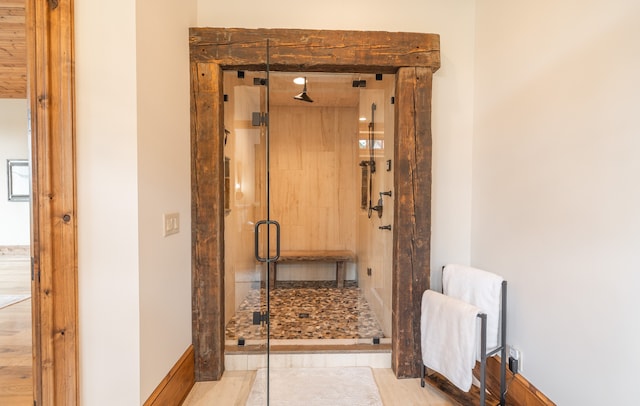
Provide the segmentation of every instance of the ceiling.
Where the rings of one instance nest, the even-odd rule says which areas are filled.
[[[313,106],[357,106],[359,101],[359,93],[357,88],[352,87],[353,80],[358,80],[358,74],[333,74],[311,73],[294,73],[274,72],[270,74],[270,104],[277,106],[299,106],[306,103],[292,98],[303,91],[303,85],[294,84],[293,80],[297,77],[307,77],[307,94],[313,101]]]
[[[26,98],[26,85],[27,81],[26,64],[27,58],[26,49],[25,4],[25,0],[0,0],[0,98]]]
[[[368,89],[384,89],[385,83],[376,80],[376,74],[346,73],[309,73],[272,72],[269,76],[270,85],[269,92],[270,104],[274,106],[284,106],[341,107],[358,107],[362,101],[362,95],[361,91],[364,87]],[[304,86],[296,84],[292,81],[298,77],[307,77],[307,94],[314,102],[309,104],[293,98],[302,92]],[[250,84],[253,76],[266,77],[266,73],[247,72],[245,81]],[[354,81],[365,81],[362,87],[354,87]]]

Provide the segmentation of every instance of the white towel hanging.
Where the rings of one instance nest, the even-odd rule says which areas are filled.
[[[421,314],[421,336],[422,356],[424,365],[443,375],[459,388],[464,391],[468,391],[472,383],[472,372],[475,362],[476,319],[479,312],[479,308],[455,298],[446,296],[431,290],[423,292]]]
[[[499,344],[500,306],[502,277],[496,274],[475,268],[467,266],[455,264],[448,264],[443,270],[443,291],[445,295],[453,297],[476,306],[483,312],[487,314],[487,350],[495,349]]]

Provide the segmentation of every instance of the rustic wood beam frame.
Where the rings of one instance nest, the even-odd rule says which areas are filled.
[[[222,70],[266,70],[266,40],[269,39],[269,57],[271,71],[396,73],[395,136],[395,165],[394,188],[395,204],[393,242],[392,365],[397,377],[420,377],[421,366],[419,321],[421,294],[430,284],[431,153],[431,75],[440,67],[439,36],[435,34],[279,29],[191,28],[190,33],[192,164],[193,341],[195,352],[196,381],[219,380],[224,370],[224,227],[222,148],[224,136]]]
[[[77,254],[74,99],[73,0],[26,0],[26,8],[28,61],[27,66],[27,94],[30,112],[30,132],[32,187],[32,213],[31,240],[33,279],[32,286],[34,399],[37,405],[79,405]]]

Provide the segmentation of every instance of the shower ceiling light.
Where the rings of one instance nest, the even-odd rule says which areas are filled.
[[[294,79],[293,82],[298,85],[304,85],[305,83],[305,77],[298,77]]]

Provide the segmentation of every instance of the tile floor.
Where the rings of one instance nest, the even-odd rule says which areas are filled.
[[[361,339],[378,337],[382,339],[384,335],[379,323],[355,281],[346,281],[344,289],[335,287],[335,281],[297,281],[293,282],[279,281],[277,289],[270,292],[271,320],[270,331],[272,339],[280,340],[321,339]],[[259,340],[265,338],[266,326],[253,325],[253,312],[266,310],[266,298],[265,289],[253,289],[241,304],[235,316],[231,319],[226,328],[226,339],[236,341],[240,338],[247,340]]]
[[[275,368],[299,368],[352,367],[391,368],[391,350],[352,350],[349,346],[345,346],[341,351],[337,349],[330,351],[315,350],[313,346],[300,346],[294,351],[287,353],[271,352],[269,356],[269,366]],[[244,353],[240,352],[234,353],[226,352],[225,357],[225,371],[251,371],[267,367],[267,357],[265,353]]]

